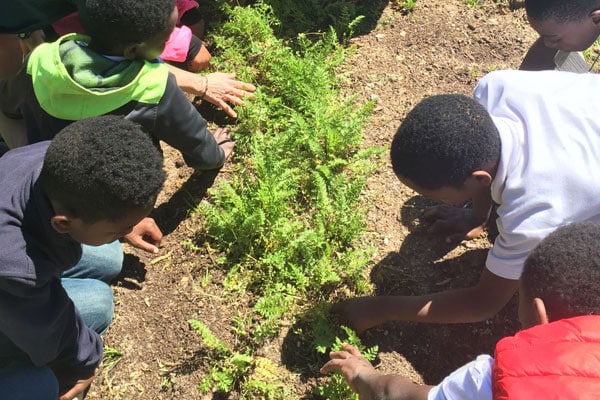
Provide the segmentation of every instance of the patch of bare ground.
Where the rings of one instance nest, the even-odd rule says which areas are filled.
[[[194,237],[199,221],[188,213],[205,195],[213,180],[228,179],[227,164],[221,174],[193,174],[183,163],[178,153],[165,147],[165,167],[168,173],[168,183],[153,214],[165,234],[160,257],[151,257],[129,249],[124,273],[114,285],[116,304],[115,320],[105,337],[105,344],[123,353],[116,365],[102,367],[86,399],[202,399],[196,386],[205,373],[207,355],[203,351],[200,337],[192,331],[187,322],[190,318],[201,320],[222,340],[233,345],[239,338],[231,332],[229,322],[233,317],[246,314],[252,299],[224,294],[221,271],[213,267],[215,261],[210,251],[194,252],[183,243]],[[528,26],[522,9],[510,10],[507,5],[484,0],[481,7],[473,7],[459,0],[417,0],[414,12],[404,15],[393,2],[376,2],[383,7],[377,24],[369,33],[350,40],[358,50],[339,70],[344,79],[343,90],[349,95],[358,94],[360,101],[377,100],[374,113],[365,130],[365,146],[379,146],[387,149],[392,137],[407,111],[425,96],[441,93],[470,93],[478,79],[491,70],[517,67],[536,35]],[[377,248],[369,269],[376,294],[419,294],[475,284],[482,268],[489,243],[486,238],[450,247],[441,238],[428,235],[418,221],[418,216],[430,203],[399,183],[386,158],[378,170],[368,180],[363,195],[368,229],[360,244]],[[474,324],[434,325],[397,322],[370,330],[364,336],[364,344],[380,346],[379,368],[384,372],[405,374],[418,382],[435,383],[454,369],[479,354],[492,352],[496,339],[517,329],[515,301],[490,321]],[[311,390],[322,378],[318,374],[319,361],[299,347],[302,340],[291,330],[263,348],[258,354],[273,361],[292,392],[302,398],[311,398]],[[290,315],[290,326],[297,316]],[[239,397],[234,392],[226,398]]]

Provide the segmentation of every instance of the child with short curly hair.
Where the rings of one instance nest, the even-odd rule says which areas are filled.
[[[226,129],[217,129],[214,134],[207,129],[207,122],[198,112],[178,86],[175,76],[170,73],[168,67],[157,60],[176,23],[177,13],[174,0],[88,0],[78,13],[89,36],[75,34],[64,36],[55,42],[41,44],[30,55],[20,72],[8,80],[0,82],[0,108],[6,116],[15,119],[24,118],[28,143],[51,139],[59,130],[76,120],[106,114],[116,114],[140,123],[156,141],[162,140],[181,152],[187,165],[199,169],[219,169],[233,150],[234,144]],[[208,89],[208,79],[204,78],[204,95]],[[2,131],[3,136],[13,133]]]
[[[521,64],[520,69],[527,70],[547,70],[556,68],[555,58],[557,51],[568,52],[579,52],[587,49],[593,44],[600,34],[600,0],[525,0],[525,6],[530,25],[541,37],[532,45]]]
[[[352,346],[345,344],[343,350],[330,353],[331,360],[322,367],[322,373],[340,370],[352,389],[359,394],[361,400],[435,400],[458,399],[464,400],[547,399],[594,399],[600,397],[600,287],[597,283],[600,277],[600,225],[587,222],[560,227],[540,242],[526,260],[520,281],[519,302],[519,318],[524,329],[514,336],[501,339],[496,346],[495,357],[484,355],[456,370],[436,386],[419,385],[400,375],[382,375]]]
[[[52,142],[46,141],[12,150],[0,157],[0,278],[0,398],[10,399],[69,400],[87,389],[103,356],[102,334],[111,324],[114,309],[112,291],[106,283],[119,275],[121,265],[111,262],[103,263],[91,258],[81,245],[101,249],[121,238],[135,247],[148,251],[157,251],[162,235],[153,220],[146,217],[152,209],[166,177],[162,167],[162,157],[150,138],[138,124],[116,116],[102,116],[74,122],[58,133]]]

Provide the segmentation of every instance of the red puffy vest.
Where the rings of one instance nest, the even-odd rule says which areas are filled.
[[[511,337],[504,338],[497,343],[493,371],[493,399],[498,400],[512,399],[533,400],[541,399],[546,400],[554,399],[569,400],[600,399],[600,316],[582,316],[556,321],[548,324],[538,325],[522,331]]]

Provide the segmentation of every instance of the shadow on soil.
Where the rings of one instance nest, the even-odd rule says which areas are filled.
[[[212,186],[220,170],[212,170],[210,171],[202,171],[192,174],[186,182],[170,197],[168,201],[162,204],[153,210],[150,216],[155,219],[164,236],[174,231],[181,222],[188,217],[189,211],[195,207],[206,195],[208,189]]]
[[[117,278],[116,281],[118,285],[130,290],[141,290],[141,283],[145,281],[147,272],[146,265],[142,262],[138,256],[129,253],[125,253],[124,258],[122,271]]]
[[[376,27],[381,15],[390,0],[316,0],[293,2],[286,0],[263,0],[272,7],[276,16],[281,22],[278,35],[287,38],[295,38],[300,33],[310,33],[327,31],[331,25],[339,35],[343,35],[349,25],[359,16],[364,16],[354,31],[354,35],[366,34]]]
[[[390,0],[306,0],[302,1],[280,0],[263,0],[263,2],[271,6],[276,17],[281,22],[276,29],[276,33],[279,37],[287,39],[294,39],[301,33],[312,35],[316,33],[327,31],[331,25],[341,37],[347,31],[348,25],[359,16],[364,17],[354,29],[354,36],[365,34],[373,30],[377,25],[383,11]],[[207,0],[202,3],[202,11],[208,24],[208,31],[215,22],[224,21],[224,17],[220,9],[220,5],[224,1],[216,0]],[[249,6],[257,1],[231,0],[230,3]]]
[[[493,354],[495,343],[502,337],[513,334],[519,327],[517,320],[517,301],[514,297],[505,308],[492,319],[478,323],[462,324],[430,324],[406,322],[393,322],[367,331],[363,336],[363,343],[367,346],[379,345],[379,352],[396,352],[403,355],[428,384],[436,384],[456,368],[474,359],[480,354]],[[424,259],[419,261],[419,250],[407,252],[402,249],[397,253],[391,253],[373,268],[371,278],[376,287],[376,295],[417,295],[476,285],[487,254],[487,249],[477,249],[468,251],[456,258],[435,262]],[[409,264],[401,264],[408,259],[413,259]],[[412,239],[410,234],[407,240]]]
[[[455,257],[443,257],[456,248],[457,244],[447,244],[442,236],[427,234],[427,224],[420,224],[419,217],[426,208],[435,204],[420,196],[415,196],[407,201],[400,210],[400,222],[409,228],[411,233],[404,240],[398,252],[390,252],[371,270],[371,281],[376,286],[376,295],[417,295],[472,286],[477,283],[486,259],[488,250],[484,248],[468,249]],[[474,359],[480,354],[493,354],[496,342],[502,337],[514,334],[518,328],[516,295],[503,310],[492,319],[478,323],[460,324],[430,324],[406,322],[393,322],[367,331],[363,336],[363,343],[367,346],[378,345],[381,353],[394,351],[404,356],[428,384],[437,384],[453,370]]]
[[[361,336],[362,342],[367,348],[378,344],[380,352],[396,352],[405,357],[428,384],[436,384],[455,369],[474,359],[480,354],[493,354],[496,342],[502,337],[514,334],[518,328],[516,295],[503,310],[492,319],[478,323],[460,324],[430,324],[407,322],[393,322],[371,329]],[[475,285],[484,266],[488,250],[479,248],[467,250],[455,257],[444,257],[457,246],[445,243],[443,237],[425,234],[426,228],[418,223],[418,218],[425,208],[435,204],[417,195],[405,203],[400,213],[400,222],[411,230],[397,252],[390,252],[372,268],[370,277],[377,295],[419,295]],[[292,370],[300,373],[304,380],[319,377],[318,370],[328,357],[316,357],[312,344],[307,344],[299,332],[315,320],[311,314],[320,312],[316,309],[307,312],[289,332],[282,347],[282,361]],[[335,325],[335,317],[331,316],[331,324]]]

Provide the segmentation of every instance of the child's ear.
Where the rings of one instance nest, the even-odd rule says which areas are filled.
[[[65,215],[56,215],[51,218],[51,225],[56,231],[60,233],[65,234],[69,233],[71,229],[71,225],[72,219]]]
[[[477,170],[477,171],[472,172],[471,177],[475,179],[476,182],[482,186],[490,186],[492,182],[493,179],[490,173],[484,170]]]
[[[535,316],[536,316],[538,320],[538,324],[545,324],[549,323],[549,320],[545,305],[545,304],[542,299],[536,297],[533,301],[534,302],[535,312]]]
[[[600,29],[600,9],[596,9],[591,12],[590,17],[591,17],[594,24]]]
[[[123,57],[128,60],[135,60],[137,57],[139,49],[140,44],[138,43],[132,43],[130,44],[125,46],[123,52]]]

